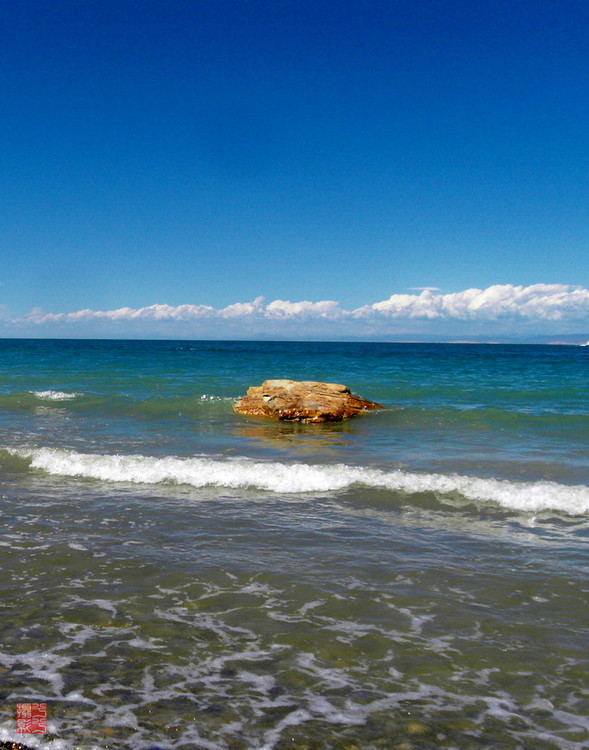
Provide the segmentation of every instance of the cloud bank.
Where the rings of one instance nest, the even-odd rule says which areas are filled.
[[[304,301],[275,300],[266,304],[261,296],[251,302],[237,302],[219,309],[203,304],[155,304],[139,308],[124,307],[113,310],[84,309],[72,312],[49,313],[36,309],[20,320],[12,321],[13,325],[35,329],[38,335],[50,335],[50,329],[69,330],[72,336],[86,335],[83,331],[105,331],[124,328],[130,334],[145,334],[152,330],[154,334],[172,336],[176,334],[202,336],[236,335],[241,338],[274,335],[278,336],[356,338],[385,337],[404,332],[437,333],[445,329],[450,335],[454,332],[492,333],[498,331],[515,335],[532,332],[547,333],[572,327],[589,327],[589,289],[559,284],[537,284],[525,287],[506,284],[445,294],[434,288],[424,288],[418,293],[393,294],[389,299],[347,310],[334,300]]]

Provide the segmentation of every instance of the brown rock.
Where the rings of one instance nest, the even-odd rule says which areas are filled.
[[[266,380],[261,386],[249,388],[246,395],[236,400],[233,405],[234,411],[242,415],[258,417],[268,417],[284,421],[316,422],[337,421],[356,415],[370,409],[382,408],[380,404],[362,398],[352,394],[345,385],[312,381],[296,381],[281,379],[279,380]]]

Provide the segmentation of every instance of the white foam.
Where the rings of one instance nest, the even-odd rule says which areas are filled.
[[[44,750],[67,750],[73,748],[70,743],[62,739],[46,740],[45,736],[43,739],[35,735],[31,734],[26,737],[27,746],[33,748],[41,748]],[[22,744],[24,735],[16,733],[16,731],[8,726],[0,726],[0,740],[4,742],[10,742]],[[52,730],[52,723],[48,721],[48,729]],[[11,723],[14,724],[13,720]]]
[[[77,477],[106,481],[145,484],[184,484],[199,488],[207,486],[234,488],[251,488],[284,494],[340,491],[356,485],[373,488],[380,488],[410,494],[430,492],[439,496],[458,495],[470,501],[494,502],[506,508],[530,512],[549,510],[582,515],[589,511],[589,487],[583,485],[569,486],[549,481],[517,482],[500,479],[471,477],[454,474],[416,473],[399,470],[385,471],[375,468],[344,465],[313,465],[301,463],[261,462],[244,458],[227,460],[205,458],[151,457],[136,455],[83,454],[70,450],[42,448],[38,449],[5,449],[11,453],[31,461],[31,467],[43,470],[53,475]]]
[[[270,675],[262,675],[244,670],[239,670],[237,677],[243,682],[249,684],[255,689],[259,690],[260,692],[267,693],[276,683],[275,678]]]
[[[74,392],[67,392],[52,390],[46,390],[44,391],[30,391],[33,395],[40,399],[54,401],[72,400],[80,396],[81,394]]]
[[[119,614],[116,607],[110,600],[102,599],[94,599],[92,602],[100,608],[107,611],[115,617]]]
[[[72,659],[54,652],[60,650],[58,646],[52,649],[46,650],[35,650],[16,655],[0,652],[0,664],[8,668],[11,668],[19,664],[23,664],[30,668],[33,677],[47,682],[52,686],[54,694],[61,697],[64,684],[64,681],[60,671],[71,663]]]
[[[150,637],[148,638],[135,638],[129,641],[128,640],[128,645],[135,648],[148,649],[159,649],[164,648],[164,645],[155,642],[163,639]]]

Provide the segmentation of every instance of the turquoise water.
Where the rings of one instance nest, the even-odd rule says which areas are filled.
[[[1,739],[57,750],[76,748],[515,748],[583,748],[589,746],[589,691],[587,645],[589,471],[588,350],[582,347],[336,343],[79,341],[5,340],[0,341],[0,581],[3,591],[0,610]],[[299,425],[248,419],[232,413],[231,402],[251,385],[282,377],[340,382],[385,408],[335,425]],[[50,732],[42,738],[15,734],[16,702],[47,702]]]

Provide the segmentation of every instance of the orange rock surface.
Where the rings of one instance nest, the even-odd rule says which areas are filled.
[[[280,380],[267,380],[260,386],[253,386],[249,388],[246,395],[236,400],[233,405],[234,411],[245,416],[266,417],[284,421],[298,421],[307,423],[337,421],[359,414],[367,410],[381,408],[381,405],[352,394],[349,388],[340,384],[311,381]]]

